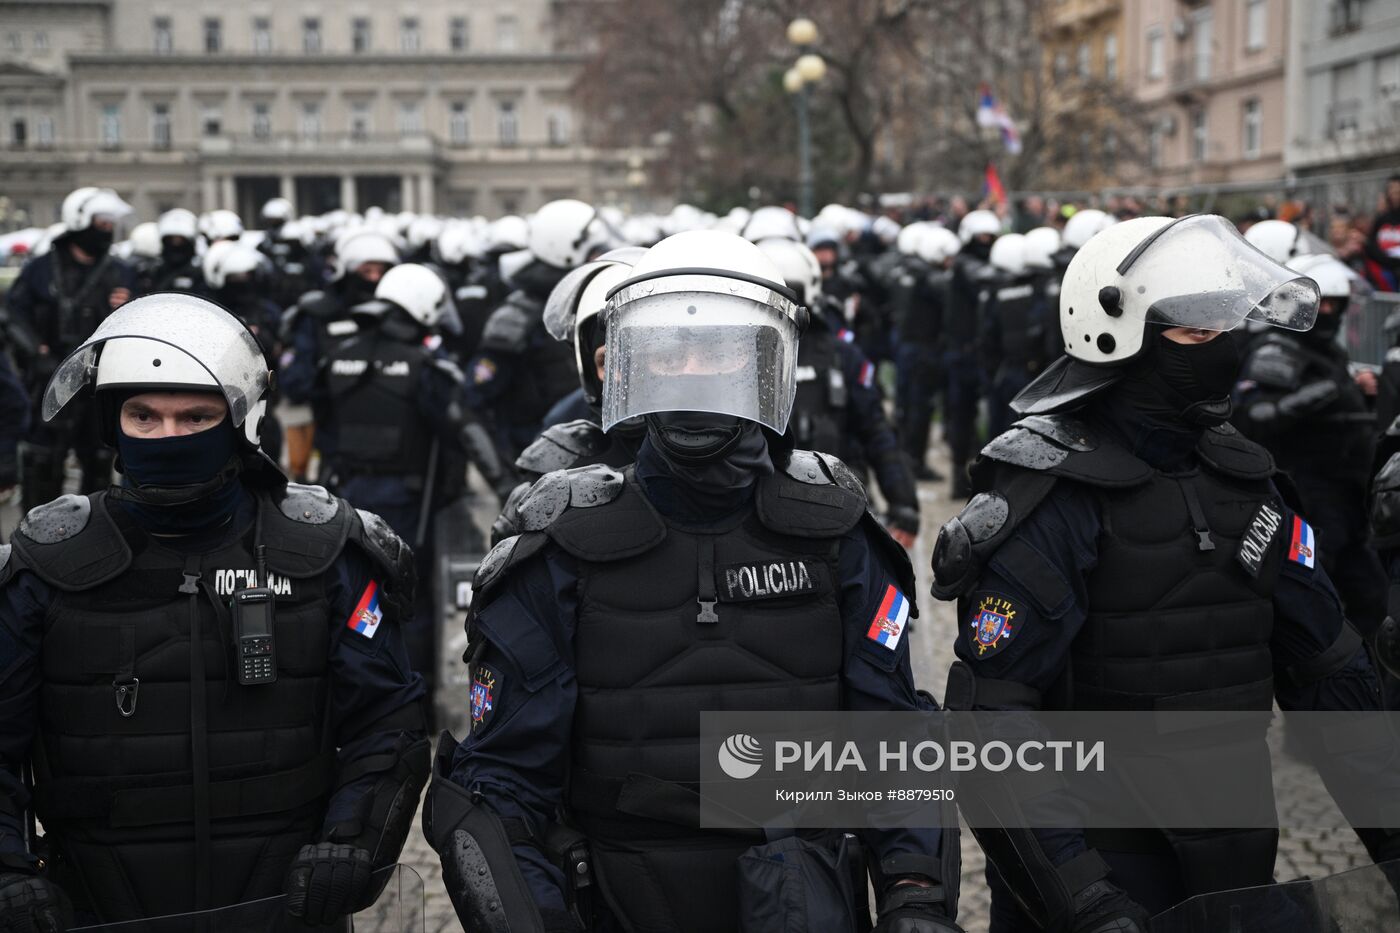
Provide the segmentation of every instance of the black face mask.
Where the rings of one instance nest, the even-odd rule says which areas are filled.
[[[666,456],[668,460],[688,465],[702,465],[723,459],[738,443],[743,432],[744,420],[736,417],[700,412],[661,412],[646,416],[648,433],[654,443]]]
[[[162,248],[162,258],[166,264],[176,267],[187,265],[195,258],[195,247],[193,243],[183,239],[178,242],[166,242]]]
[[[1333,313],[1318,313],[1313,326],[1310,330],[1298,335],[1304,340],[1314,344],[1324,345],[1332,343],[1340,330],[1345,307]]]
[[[112,490],[112,497],[122,502],[143,529],[156,534],[188,534],[215,527],[228,520],[236,509],[242,491],[238,476],[238,430],[228,418],[213,428],[192,434],[158,438],[134,438],[117,429],[116,444],[124,480],[121,488]]]
[[[975,237],[963,246],[963,250],[978,259],[984,262],[988,261],[992,247],[992,243]]]
[[[1225,332],[1208,342],[1197,344],[1177,343],[1159,332],[1151,340],[1145,353],[1131,368],[1127,376],[1119,385],[1117,394],[1150,418],[1197,427],[1207,427],[1222,424],[1229,419],[1232,409],[1230,394],[1236,381],[1242,360],[1239,344],[1233,332]]]
[[[88,255],[96,258],[100,258],[106,255],[114,241],[114,232],[109,229],[103,229],[96,227],[89,227],[71,234],[70,241]]]
[[[748,501],[755,480],[774,471],[764,432],[757,423],[728,416],[691,412],[669,412],[646,415],[647,437],[638,454],[637,475],[657,508],[667,515],[690,521],[707,521],[733,512]]]

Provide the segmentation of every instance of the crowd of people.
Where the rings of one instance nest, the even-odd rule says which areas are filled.
[[[497,220],[370,212],[303,217],[275,198],[250,230],[235,212],[174,210],[131,228],[129,206],[111,189],[75,190],[7,292],[0,359],[0,488],[18,485],[26,516],[0,560],[0,930],[47,929],[209,909],[286,892],[288,911],[312,925],[335,924],[379,895],[427,786],[423,826],[466,930],[759,930],[791,908],[791,894],[759,886],[736,865],[824,858],[868,870],[876,917],[844,883],[846,919],[814,914],[808,928],[923,933],[957,930],[957,830],[861,829],[856,862],[841,834],[718,833],[696,823],[700,710],[939,710],[914,679],[907,632],[917,595],[908,553],[920,531],[920,480],[967,504],[933,547],[934,596],[957,603],[959,628],[944,706],[950,709],[1394,709],[1400,640],[1387,599],[1400,562],[1400,350],[1382,366],[1355,365],[1337,339],[1343,317],[1400,271],[1400,176],[1372,230],[1311,231],[1305,214],[1166,217],[1129,198],[1083,210],[1030,198],[1008,211],[929,201],[900,219],[833,204],[807,219],[782,206],[638,215],[567,199]],[[1271,881],[1276,831],[1026,831],[976,826],[993,889],[992,930],[1147,933],[1149,916],[1190,896]],[[428,742],[443,625],[460,624],[439,584],[447,550],[479,560],[468,612],[468,734]],[[499,500],[493,527],[444,533],[443,517],[477,488]],[[1400,857],[1400,830],[1357,830],[1377,862]],[[1332,753],[1332,767],[1365,771],[1381,752],[1364,745]],[[830,909],[829,891],[806,891],[809,910]],[[737,585],[780,573],[779,590]]]

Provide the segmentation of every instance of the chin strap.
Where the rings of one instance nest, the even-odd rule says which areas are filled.
[[[241,469],[241,460],[235,456],[214,477],[200,484],[172,486],[147,485],[131,487],[120,485],[111,485],[108,494],[110,499],[157,507],[174,507],[194,504],[225,487],[229,483],[235,481]]]

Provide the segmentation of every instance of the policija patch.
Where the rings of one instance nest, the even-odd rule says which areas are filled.
[[[816,581],[821,571],[818,562],[798,561],[759,561],[724,565],[717,568],[719,599],[725,602],[740,602],[811,594],[817,591]]]
[[[486,727],[494,714],[498,696],[498,689],[501,679],[499,673],[488,665],[478,664],[474,671],[470,692],[470,708],[471,728],[473,732]]]
[[[1274,504],[1266,502],[1255,513],[1242,537],[1236,556],[1240,564],[1251,577],[1257,577],[1282,524],[1283,517],[1281,509]]]
[[[1001,596],[989,595],[982,598],[972,617],[970,625],[972,641],[977,651],[977,658],[989,657],[1004,649],[1014,638],[1020,626],[1014,621],[1018,611],[1011,601]]]

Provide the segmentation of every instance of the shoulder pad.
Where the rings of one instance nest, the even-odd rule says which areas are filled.
[[[1384,464],[1375,479],[1370,498],[1370,522],[1376,545],[1383,547],[1390,546],[1400,535],[1400,453],[1394,453]]]
[[[863,483],[854,472],[842,461],[833,455],[823,452],[815,452],[832,482],[849,492],[860,497],[863,502],[868,502],[868,496]]]
[[[861,497],[863,501],[868,499],[864,485],[852,470],[837,457],[823,452],[796,449],[791,451],[783,470],[785,475],[803,484],[821,486],[834,484]]]
[[[73,538],[85,529],[91,517],[91,501],[85,496],[68,494],[31,509],[21,521],[18,531],[35,543],[41,545],[52,545]]]
[[[1246,361],[1241,372],[1242,379],[1252,380],[1262,386],[1285,390],[1295,388],[1301,382],[1306,365],[1306,361],[1299,349],[1292,342],[1282,338],[1270,336],[1254,349]]]
[[[577,468],[553,471],[539,478],[521,501],[519,509],[520,527],[523,531],[541,531],[553,524],[568,508],[590,508],[609,504],[621,494],[625,481],[622,473],[600,463]]]
[[[1097,448],[1098,441],[1086,423],[1067,414],[1051,414],[1049,415],[1032,415],[1015,422],[1016,426],[1023,427],[1052,440],[1061,446],[1080,452],[1088,452]]]
[[[287,483],[283,497],[277,501],[279,509],[285,517],[299,523],[318,525],[326,524],[334,518],[339,510],[340,501],[322,486]]]
[[[1274,475],[1276,468],[1272,456],[1267,449],[1243,436],[1231,425],[1225,424],[1207,429],[1202,435],[1197,447],[1197,453],[1203,462],[1217,471],[1237,478],[1253,480],[1266,479]]]
[[[606,451],[608,441],[606,435],[598,425],[585,419],[550,426],[520,454],[514,463],[519,469],[542,475],[576,466],[582,458],[595,457]]]
[[[503,351],[513,353],[521,353],[527,348],[529,339],[535,320],[528,310],[513,300],[516,296],[512,295],[506,302],[489,316],[482,332],[481,345],[484,349]]]
[[[355,508],[349,539],[359,546],[381,572],[386,575],[385,586],[390,595],[398,601],[400,612],[412,613],[414,596],[415,570],[412,550],[379,515]],[[409,617],[401,614],[400,619]]]
[[[431,361],[432,366],[446,375],[457,385],[464,385],[466,381],[465,375],[460,367],[451,359],[440,356],[432,356]]]
[[[1074,419],[1047,418],[1043,419],[1025,419],[1030,425],[1021,422],[992,440],[981,452],[981,459],[1037,472],[1043,472],[1097,486],[1116,488],[1130,487],[1149,481],[1153,472],[1146,463],[1113,444],[1099,444],[1087,433],[1076,432]]]
[[[74,592],[92,588],[114,579],[129,567],[132,557],[130,545],[108,512],[104,493],[95,493],[91,497],[67,495],[31,510],[12,537],[13,552],[9,558],[11,576],[19,566],[27,567],[48,584],[60,590]]]
[[[336,302],[323,290],[314,290],[304,294],[299,298],[296,306],[297,310],[317,317],[330,316],[338,311]]]
[[[968,592],[978,581],[987,562],[1051,491],[1058,479],[1053,473],[1012,471],[998,488],[980,493],[973,497],[959,514],[944,524],[935,545],[932,561],[934,574],[933,595],[940,600],[952,600]]]
[[[1400,415],[1397,415],[1386,429],[1384,435],[1388,437],[1400,437]]]
[[[488,553],[479,566],[473,579],[473,607],[481,605],[509,569],[542,550],[549,539],[544,535],[535,532],[508,537],[501,541]]]
[[[760,481],[755,499],[757,515],[764,526],[781,534],[809,537],[839,537],[855,526],[868,506],[863,484],[837,457],[823,453],[794,449],[782,472],[764,478]]]
[[[546,528],[548,536],[566,552],[583,560],[599,562],[621,560],[644,553],[660,544],[666,537],[667,527],[635,482],[606,466],[597,465],[561,472],[571,480],[570,507]],[[580,495],[588,505],[606,505],[606,508],[577,508]],[[581,485],[577,477],[587,475],[587,483]],[[597,496],[597,501],[588,502],[588,496]]]

